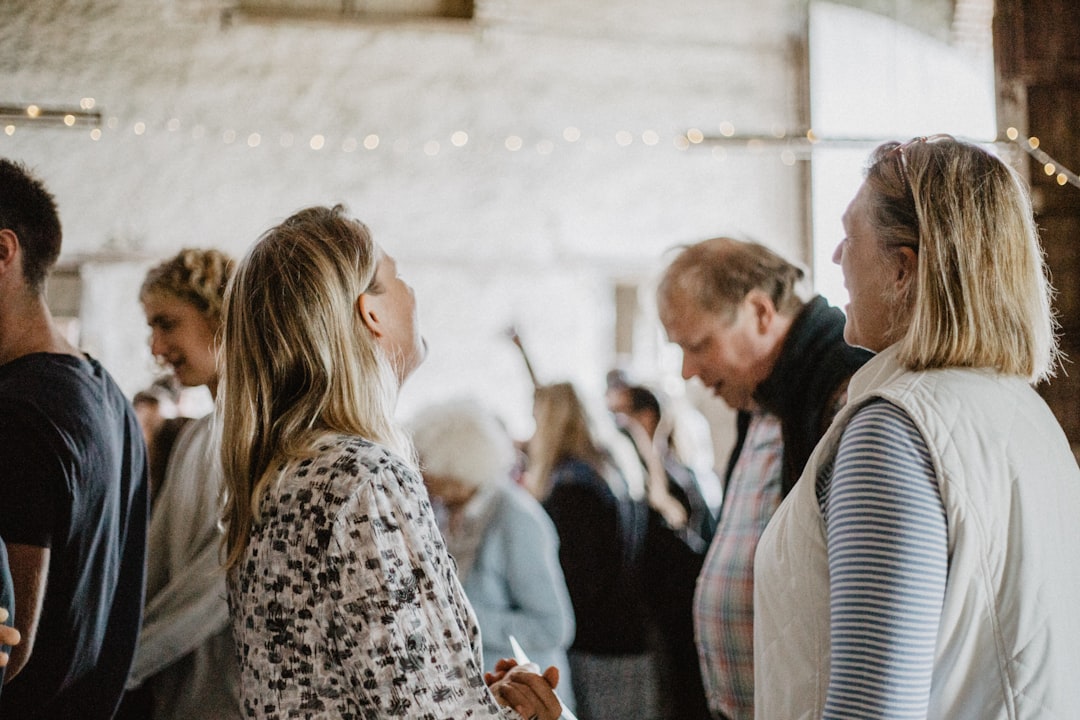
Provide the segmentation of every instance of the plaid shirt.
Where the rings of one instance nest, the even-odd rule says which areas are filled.
[[[694,603],[695,636],[710,710],[732,720],[753,720],[754,683],[753,654],[753,560],[759,538],[781,501],[782,444],[780,420],[765,411],[755,411],[752,415],[743,446],[729,477],[717,530],[698,579]]]

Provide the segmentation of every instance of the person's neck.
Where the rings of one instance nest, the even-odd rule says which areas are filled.
[[[43,352],[65,354],[83,358],[82,353],[67,341],[56,325],[41,294],[7,297],[0,308],[0,366],[28,354]]]

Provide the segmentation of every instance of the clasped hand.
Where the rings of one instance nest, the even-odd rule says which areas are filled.
[[[496,664],[493,672],[485,673],[484,678],[486,684],[500,705],[512,708],[528,720],[557,720],[562,713],[561,703],[553,690],[559,682],[559,673],[556,667],[549,667],[540,675],[538,667],[532,663],[520,665],[513,659],[500,659]]]

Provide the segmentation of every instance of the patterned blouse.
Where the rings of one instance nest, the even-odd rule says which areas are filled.
[[[289,718],[352,720],[399,717],[432,720],[499,717],[520,719],[516,711],[500,707],[485,685],[479,630],[436,525],[425,488],[418,474],[390,451],[356,436],[327,435],[312,458],[289,461],[278,468],[280,474],[260,502],[261,522],[252,531],[247,551],[228,576],[229,603],[241,672],[241,694],[247,717],[269,720]]]

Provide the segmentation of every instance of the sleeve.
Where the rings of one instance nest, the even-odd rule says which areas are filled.
[[[178,661],[230,625],[226,595],[226,574],[221,567],[220,492],[224,480],[208,422],[204,419],[191,424],[177,441],[167,472],[168,479],[158,500],[158,514],[166,513],[166,522],[153,528],[151,553],[160,553],[154,562],[167,563],[167,582],[147,598],[138,644],[128,682],[128,687],[137,687],[149,677]]]
[[[51,442],[47,435],[28,413],[20,407],[5,403],[0,409],[0,487],[3,499],[0,503],[0,534],[8,544],[21,544],[47,548],[51,547],[58,502],[67,492],[64,468],[59,454],[53,451]]]
[[[562,570],[558,558],[558,539],[553,525],[540,506],[530,497],[527,501],[535,504],[533,508],[508,500],[503,505],[506,516],[499,521],[503,532],[501,542],[506,551],[504,567],[511,605],[486,605],[481,601],[474,601],[474,608],[480,625],[485,633],[495,633],[503,640],[512,633],[527,648],[544,651],[565,649],[574,638],[574,615]]]
[[[127,683],[129,689],[138,687],[150,677],[176,662],[200,646],[210,638],[229,627],[229,616],[226,595],[226,576],[221,567],[219,540],[219,534],[214,532],[183,569],[171,579],[169,583],[149,601],[144,612],[144,621],[140,631],[137,649]]]
[[[877,401],[858,411],[843,433],[824,504],[831,593],[831,673],[824,718],[925,719],[929,700],[934,654],[948,570],[946,518],[927,444],[907,414],[889,402]]]
[[[330,635],[339,661],[363,710],[417,718],[521,718],[514,710],[500,707],[485,685],[477,651],[478,630],[436,526],[419,477],[392,467],[384,467],[361,490],[336,521],[328,549],[327,572],[331,593],[336,593]]]

